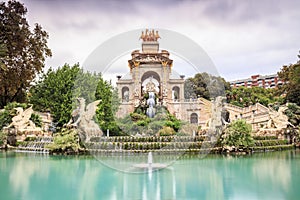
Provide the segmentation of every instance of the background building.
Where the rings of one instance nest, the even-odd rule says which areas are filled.
[[[271,75],[252,75],[250,78],[233,81],[230,82],[231,87],[238,87],[242,86],[247,87],[254,87],[271,88],[275,88],[284,83],[282,81],[278,79],[278,75],[277,74],[273,74]]]

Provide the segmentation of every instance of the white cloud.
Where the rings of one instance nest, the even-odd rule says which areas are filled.
[[[296,55],[299,49],[300,29],[299,23],[300,13],[298,9],[300,5],[300,1],[273,1],[269,0],[257,1],[214,0],[186,1],[111,1],[24,1],[28,9],[28,17],[31,23],[38,22],[50,33],[49,46],[53,52],[53,57],[47,60],[47,66],[58,67],[65,63],[72,64],[78,62],[82,64],[89,54],[99,45],[111,37],[126,31],[148,27],[168,29],[182,33],[196,42],[205,50],[215,63],[220,75],[230,80],[247,77],[253,74],[269,74],[276,73],[282,65],[296,61]],[[174,65],[183,65],[183,62],[175,60]],[[138,41],[135,48],[141,48]],[[127,62],[123,66],[127,68]]]

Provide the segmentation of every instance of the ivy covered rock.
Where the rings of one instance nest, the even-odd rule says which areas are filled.
[[[79,141],[79,137],[77,132],[75,129],[71,129],[63,128],[60,132],[56,133],[53,139],[53,143],[46,146],[46,148],[48,148],[51,153],[58,153],[71,154],[78,153],[81,151],[83,151],[83,149],[80,145]]]

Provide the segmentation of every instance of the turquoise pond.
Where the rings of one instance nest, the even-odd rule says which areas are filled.
[[[300,150],[291,150],[279,152],[257,153],[252,155],[240,156],[209,155],[204,157],[197,155],[184,155],[178,159],[166,168],[156,171],[129,169],[131,161],[140,162],[147,162],[147,156],[120,155],[56,156],[32,153],[0,152],[0,200],[7,200],[66,200],[133,199],[217,199],[300,199]],[[161,160],[173,160],[171,155],[163,156],[153,155],[153,162],[164,162]],[[117,169],[127,168],[126,172]],[[110,162],[116,164],[111,168]],[[122,163],[126,163],[123,167]]]

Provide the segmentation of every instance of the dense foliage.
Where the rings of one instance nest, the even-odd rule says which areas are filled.
[[[226,96],[227,96],[227,102],[241,107],[246,107],[250,105],[255,105],[253,104],[259,103],[265,106],[267,106],[270,104],[279,103],[280,105],[283,101],[283,98],[279,96],[275,95],[278,93],[277,89],[266,89],[259,87],[254,87],[250,88],[244,87],[239,87],[237,88],[232,88],[230,92],[228,89]]]
[[[34,105],[33,109],[41,112],[50,111],[52,115],[54,120],[60,128],[64,124],[68,122],[70,118],[73,106],[74,101],[73,96],[73,89],[76,78],[80,70],[78,63],[72,67],[66,64],[62,67],[59,67],[57,70],[49,69],[47,73],[44,73],[34,86],[31,88],[29,98],[30,102]]]
[[[251,135],[251,133],[252,129],[250,124],[247,124],[245,120],[237,120],[233,122],[226,127],[225,132],[222,136],[222,140],[221,142],[223,146],[231,146],[240,147],[238,146],[247,147],[252,146],[254,143],[254,141]]]
[[[185,82],[184,90],[185,94],[184,95],[186,99],[201,97],[202,97],[209,100],[212,98],[225,95],[225,90],[230,90],[230,83],[226,82],[224,78],[220,77],[213,76],[207,73],[198,73],[192,78],[188,78]]]
[[[286,95],[285,101],[295,103],[299,106],[300,106],[300,60],[298,62],[294,64],[290,64],[289,66],[283,66],[283,67],[279,73],[278,71],[278,75],[281,80],[284,81],[285,85],[284,83],[280,88],[280,93]],[[297,56],[300,58],[300,55]]]
[[[45,57],[51,56],[51,52],[47,45],[48,34],[42,28],[39,24],[35,24],[34,30],[31,30],[26,18],[27,10],[22,3],[12,0],[14,1],[2,2],[0,4],[0,32],[1,54],[0,81],[0,108],[3,108],[7,103],[15,101],[20,102],[24,102],[26,99],[26,94],[31,82],[42,69],[44,66]]]

